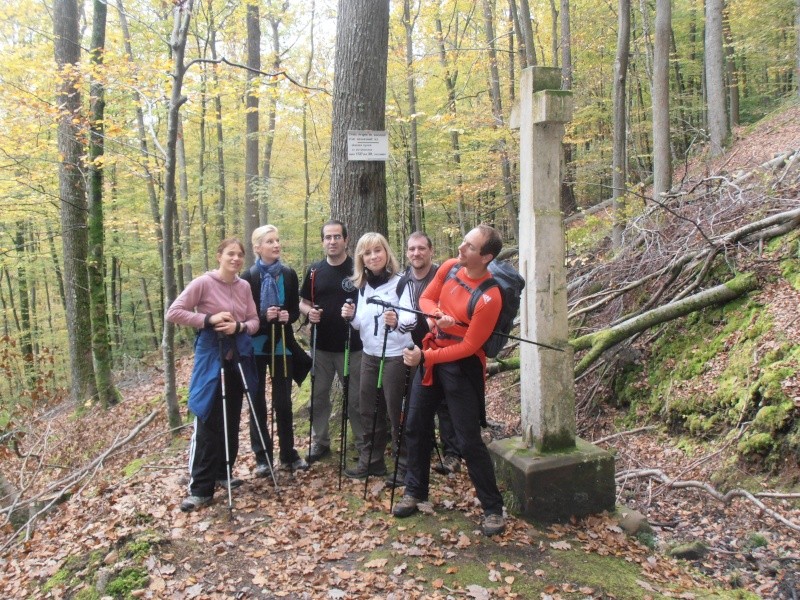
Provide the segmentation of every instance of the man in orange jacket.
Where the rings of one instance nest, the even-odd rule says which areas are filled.
[[[488,450],[481,437],[482,410],[484,405],[486,357],[482,347],[492,333],[502,308],[501,292],[497,286],[487,289],[476,303],[471,319],[468,314],[468,306],[473,290],[490,277],[488,265],[502,250],[502,241],[497,230],[487,225],[480,225],[468,232],[459,248],[458,257],[445,262],[422,295],[419,303],[422,311],[435,316],[429,323],[431,331],[425,338],[422,349],[404,350],[404,362],[411,367],[419,365],[411,391],[405,442],[408,449],[408,462],[404,496],[392,509],[396,517],[407,517],[418,510],[418,504],[428,499],[434,416],[440,401],[446,401],[451,415],[460,452],[466,463],[468,473],[484,511],[483,531],[486,536],[504,532],[503,503]],[[450,272],[458,264],[454,278]]]

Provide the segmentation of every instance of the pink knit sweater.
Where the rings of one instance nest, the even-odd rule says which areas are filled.
[[[216,271],[210,271],[191,281],[169,308],[166,314],[166,319],[171,322],[200,329],[204,327],[206,316],[223,311],[229,311],[237,321],[244,322],[247,332],[252,335],[259,330],[259,320],[249,284],[238,277],[231,283],[227,283],[221,279]]]

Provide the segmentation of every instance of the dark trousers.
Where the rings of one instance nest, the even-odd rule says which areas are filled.
[[[195,418],[195,427],[190,446],[189,466],[190,476],[189,491],[191,495],[208,497],[213,495],[216,481],[227,479],[225,429],[221,381],[218,386],[210,415],[205,422]],[[224,366],[225,402],[227,417],[229,464],[232,471],[238,452],[240,419],[244,389],[238,367],[233,361],[225,360]]]
[[[283,355],[275,355],[275,372],[271,374],[271,398],[279,444],[279,458],[282,463],[291,464],[300,457],[294,446],[294,437],[291,392],[293,369],[291,357],[286,357],[286,371],[285,373]],[[271,463],[273,456],[273,447],[270,431],[267,427],[266,380],[268,370],[272,365],[272,357],[268,355],[255,357],[259,383],[254,399],[255,416],[262,430],[267,447],[266,453],[259,437],[252,412],[250,416],[250,435],[251,447],[259,464],[266,464],[266,457],[269,456]]]
[[[431,452],[434,436],[434,416],[440,401],[446,400],[451,417],[457,444],[467,466],[467,470],[485,514],[502,514],[503,500],[496,483],[494,468],[488,450],[481,437],[479,418],[483,392],[482,369],[478,357],[471,357],[459,361],[434,365],[433,386],[422,386],[423,369],[418,369],[413,382],[405,438],[407,445],[407,456],[406,493],[420,500],[428,500]],[[476,374],[482,378],[477,380]]]
[[[442,400],[439,405],[436,412],[438,420],[439,431],[440,439],[444,456],[453,456],[460,457],[461,453],[458,449],[456,440],[455,431],[446,401]]]

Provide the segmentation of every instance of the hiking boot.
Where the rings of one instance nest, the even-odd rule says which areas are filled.
[[[230,485],[231,489],[235,489],[243,485],[243,480],[233,477],[230,480]],[[228,485],[228,481],[227,478],[223,478],[216,481],[217,486],[227,489]]]
[[[383,476],[387,474],[385,463],[382,462],[378,463],[374,463],[368,467],[359,463],[356,467],[351,467],[344,470],[345,476],[352,479],[364,479],[370,476]]]
[[[288,471],[309,470],[309,465],[307,461],[300,457],[292,462],[281,462],[281,468]]]
[[[492,536],[502,533],[505,529],[505,521],[502,514],[491,513],[493,514],[485,514],[482,529],[485,536]]]
[[[269,465],[265,463],[259,463],[256,467],[253,472],[254,476],[260,478],[271,477],[272,473],[271,469]]]
[[[213,498],[212,496],[198,496],[190,495],[181,502],[180,510],[184,512],[191,512],[202,507],[210,505]]]
[[[446,455],[443,460],[443,465],[448,473],[455,473],[460,472],[461,468],[461,460],[458,456],[454,455]]]
[[[418,505],[421,501],[408,494],[405,494],[399,502],[394,505],[392,512],[395,517],[402,518],[408,517],[418,511]]]
[[[385,483],[387,487],[402,487],[406,484],[404,483],[406,474],[405,470],[398,470],[396,479],[395,479],[393,471],[388,473],[386,478]],[[397,485],[394,485],[395,480]]]
[[[318,461],[330,454],[331,451],[329,446],[325,446],[314,444],[312,444],[310,452],[306,458],[307,463],[310,464]]]

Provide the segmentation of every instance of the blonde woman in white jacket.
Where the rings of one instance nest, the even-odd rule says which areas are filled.
[[[406,367],[403,361],[402,350],[412,343],[411,332],[417,323],[414,312],[388,310],[386,304],[413,309],[406,285],[399,298],[397,293],[400,266],[385,237],[379,233],[369,232],[360,237],[355,250],[353,283],[359,291],[357,305],[345,304],[342,308],[342,317],[352,321],[352,327],[359,332],[363,346],[359,408],[364,434],[363,445],[357,465],[345,470],[345,476],[355,479],[387,475],[385,455],[389,434],[387,423],[387,415],[392,427],[393,455],[399,440],[400,414],[406,379]],[[405,476],[405,459],[402,451],[396,481],[402,483]],[[377,386],[383,362],[381,390]],[[387,484],[391,484],[394,479],[391,474],[387,478]]]

